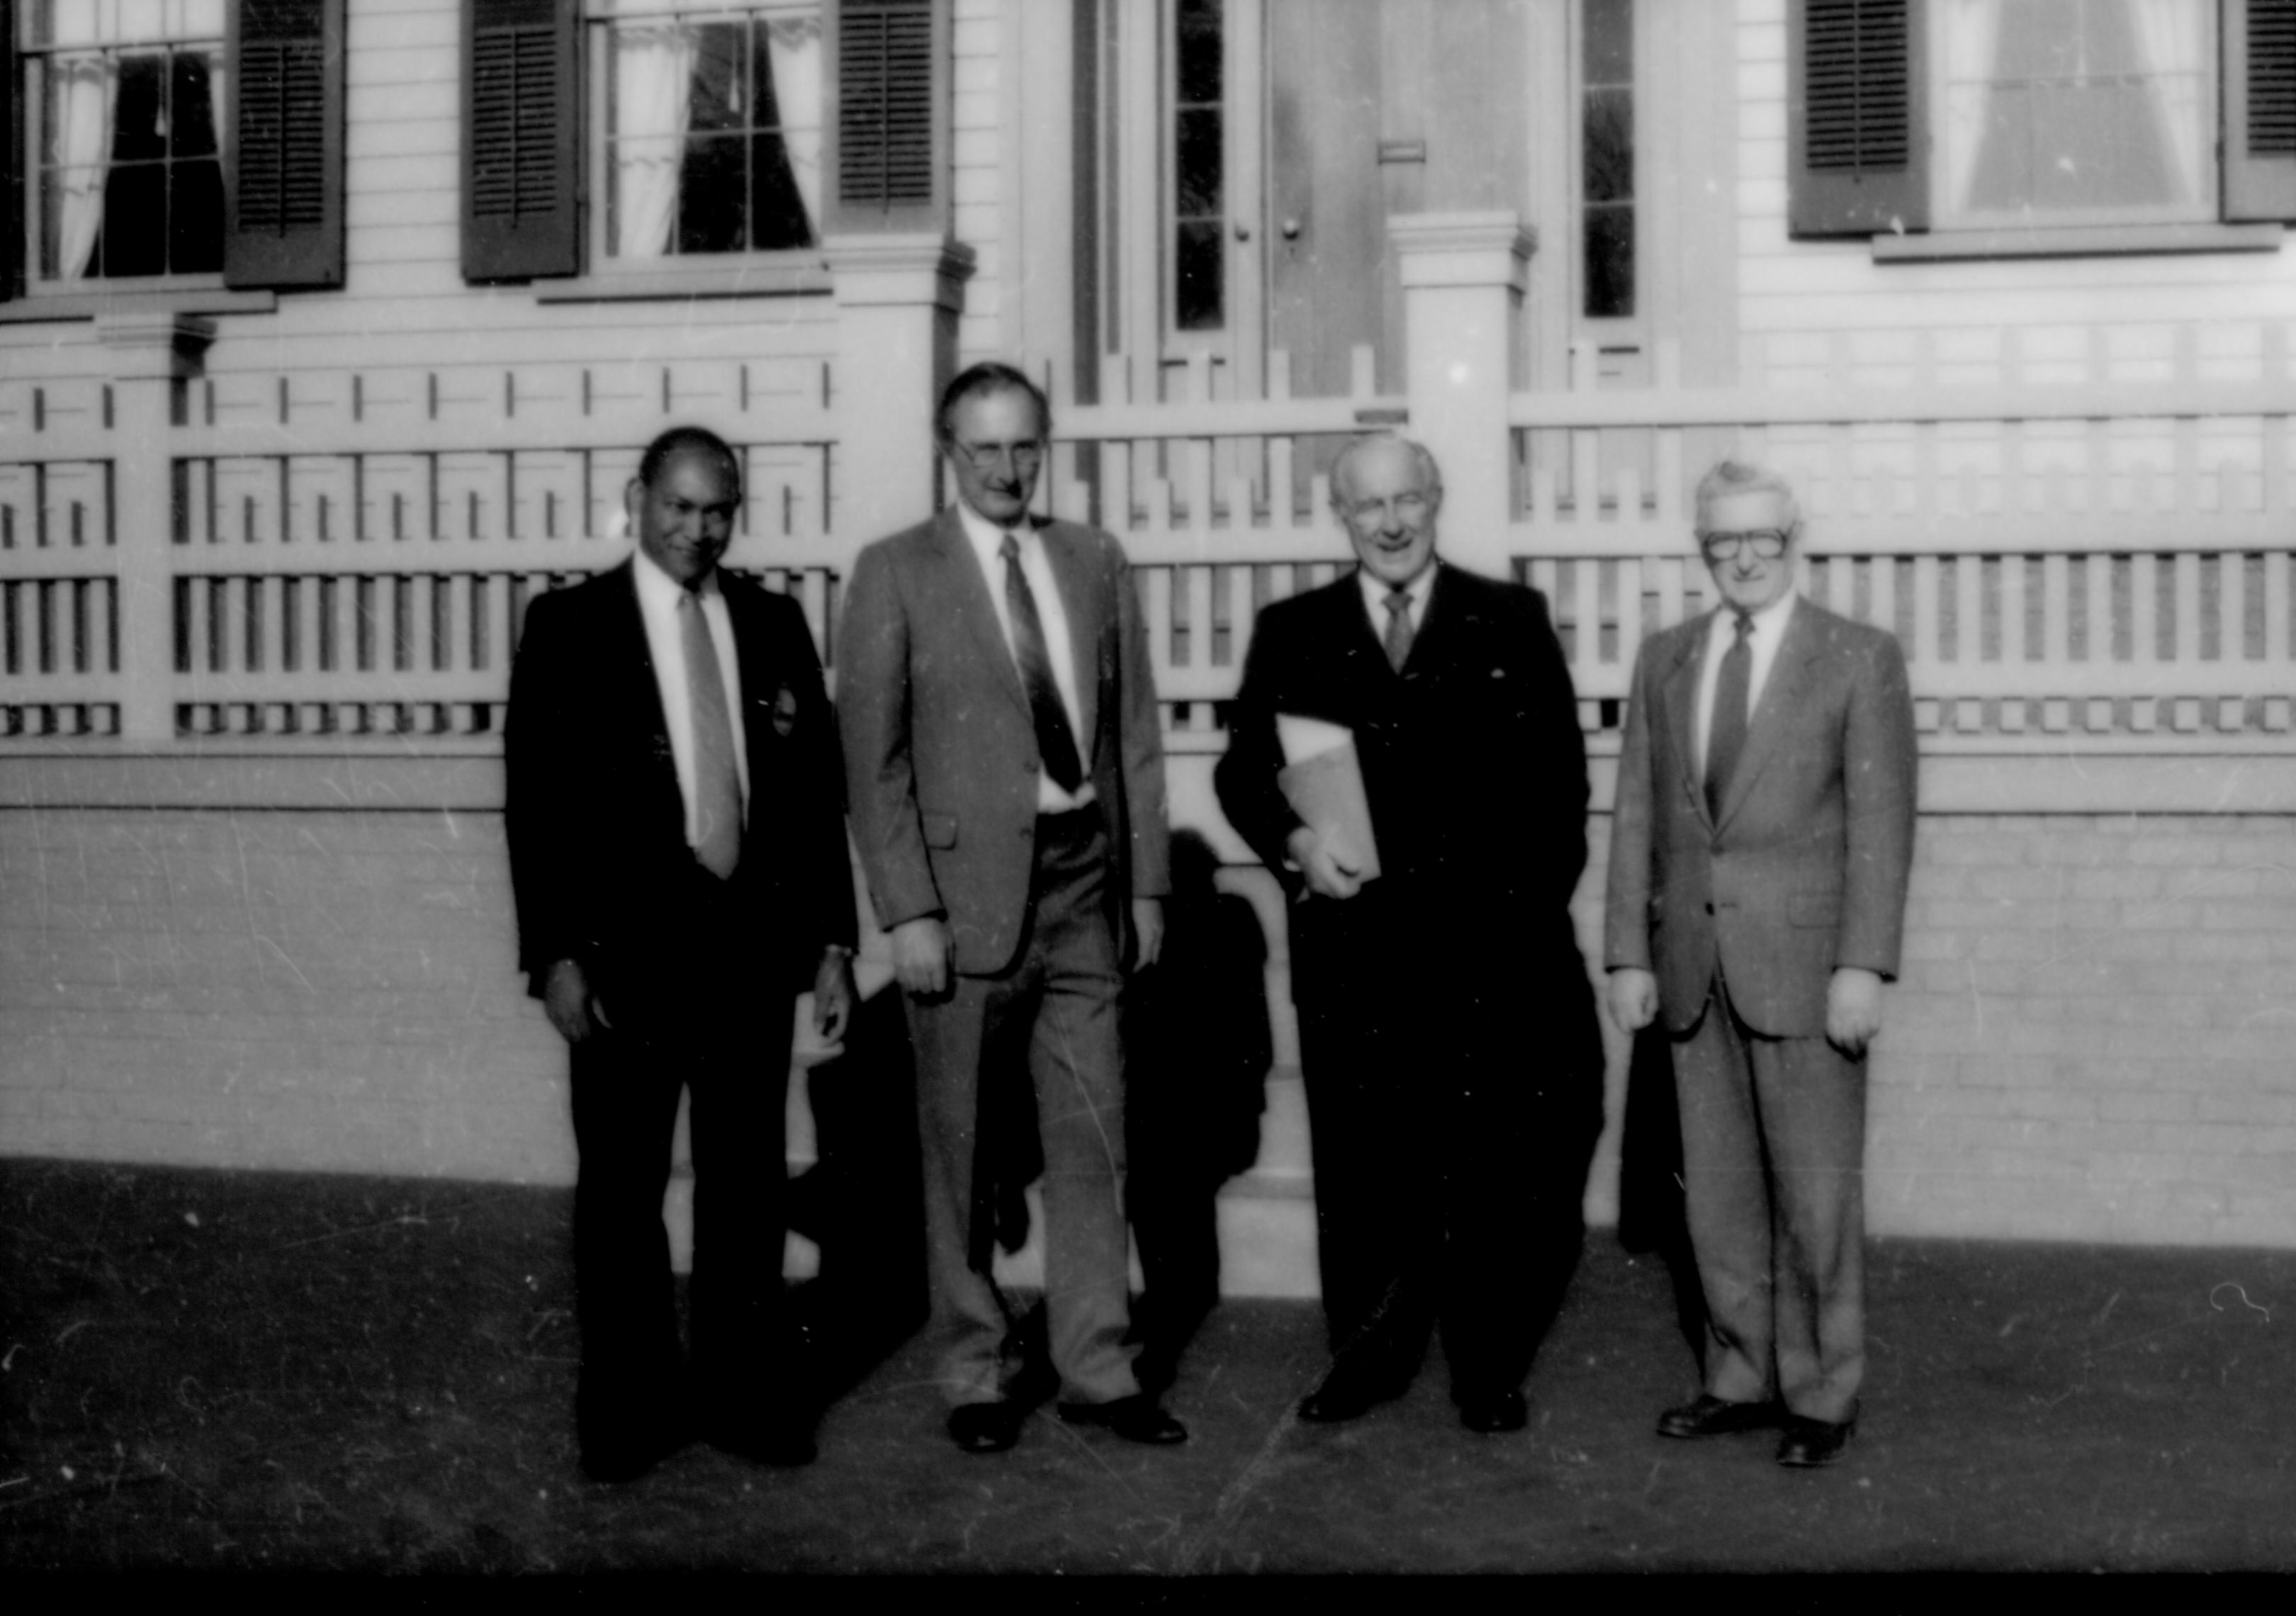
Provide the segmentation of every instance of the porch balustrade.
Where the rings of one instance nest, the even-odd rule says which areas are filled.
[[[642,446],[666,417],[709,421],[741,447],[750,490],[731,563],[799,596],[831,662],[837,585],[860,543],[838,483],[853,401],[830,411],[827,363],[818,396],[763,395],[734,362],[673,369],[612,398],[580,366],[537,374],[435,371],[0,383],[0,745],[17,751],[92,743],[161,748],[222,734],[264,742],[491,751],[524,601],[622,555],[621,492]],[[2263,329],[2236,361],[2204,360],[2195,329],[2170,341],[2153,378],[2114,376],[2099,349],[2089,370],[1951,364],[1922,341],[1898,375],[1861,377],[1848,338],[1828,363],[1784,365],[1752,350],[1740,387],[1684,387],[1662,349],[1650,389],[1517,390],[1470,449],[1504,463],[1512,511],[1494,525],[1446,516],[1445,549],[1459,561],[1534,582],[1551,600],[1592,737],[1614,730],[1639,640],[1708,603],[1688,510],[1698,472],[1726,451],[1777,465],[1796,481],[1808,525],[1806,587],[1814,599],[1895,629],[1906,650],[1923,729],[1949,748],[2284,750],[2292,726],[2296,384],[2284,330]],[[1054,377],[1059,439],[1043,496],[1047,508],[1117,532],[1138,570],[1173,750],[1217,751],[1218,703],[1233,693],[1259,607],[1333,577],[1348,560],[1324,476],[1336,446],[1365,427],[1410,422],[1413,399],[1373,391],[1366,361],[1348,398],[1291,398],[1277,354],[1266,398],[1169,404],[1125,396],[1122,365],[1103,365],[1103,398],[1078,406]],[[133,389],[162,389],[163,407],[135,413]]]

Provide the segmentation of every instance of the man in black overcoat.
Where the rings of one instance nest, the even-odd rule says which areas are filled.
[[[1516,1431],[1528,1418],[1521,1387],[1578,1259],[1586,1176],[1601,1123],[1603,1058],[1591,986],[1568,910],[1587,857],[1587,772],[1572,685],[1542,598],[1532,589],[1479,578],[1437,560],[1439,471],[1421,445],[1383,435],[1350,445],[1332,472],[1332,501],[1361,565],[1351,576],[1268,607],[1259,617],[1216,785],[1226,816],[1291,890],[1291,968],[1310,1120],[1323,1292],[1334,1363],[1299,1411],[1309,1422],[1347,1421],[1406,1390],[1438,1318],[1461,1422],[1477,1432]],[[1304,824],[1281,788],[1278,715],[1319,720],[1350,731],[1369,804],[1379,873],[1366,879],[1357,853]]]

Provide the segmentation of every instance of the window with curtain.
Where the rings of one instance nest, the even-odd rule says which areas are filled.
[[[35,283],[62,285],[101,280],[217,275],[224,265],[224,185],[217,111],[224,101],[225,0],[44,0],[18,7],[24,70],[29,266]]]
[[[1934,222],[1942,227],[2197,221],[2216,217],[2218,203],[2217,6],[2194,0],[1931,0],[1932,113],[1938,137]]]
[[[592,6],[594,77],[603,103],[598,174],[593,185],[601,260],[627,265],[691,255],[736,253],[804,248],[817,242],[821,213],[823,25],[818,4],[710,8],[657,0],[599,0]]]

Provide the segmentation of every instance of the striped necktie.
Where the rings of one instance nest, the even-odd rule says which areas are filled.
[[[1004,563],[1004,590],[1016,658],[1031,711],[1044,770],[1062,791],[1074,794],[1082,782],[1083,773],[1073,732],[1056,685],[1034,595],[1021,565],[1017,538],[1008,531],[999,549]]]

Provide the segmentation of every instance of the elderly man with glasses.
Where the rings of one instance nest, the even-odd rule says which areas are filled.
[[[1915,821],[1916,755],[1905,663],[1891,635],[1830,612],[1795,593],[1801,520],[1791,487],[1775,472],[1726,460],[1699,483],[1696,534],[1721,603],[1715,611],[1651,637],[1638,655],[1621,748],[1609,865],[1605,954],[1612,1017],[1630,1033],[1658,1020],[1672,1040],[1691,1239],[1710,1318],[1701,1395],[1661,1415],[1659,1433],[1684,1440],[1783,1426],[1779,1463],[1815,1468],[1840,1459],[1854,1429],[1863,1365],[1863,1161],[1867,1049],[1882,1027],[1882,983],[1897,971]]]
[[[1119,544],[1106,533],[1029,513],[1053,425],[1046,397],[1021,372],[989,362],[960,373],[943,393],[936,426],[959,500],[935,518],[864,548],[853,570],[840,647],[837,699],[846,751],[850,820],[879,921],[890,935],[916,1054],[931,1293],[950,1436],[964,1452],[997,1453],[1015,1445],[1029,1409],[1023,1330],[990,1276],[990,1217],[977,1179],[984,1119],[1005,1114],[988,1086],[1024,1066],[1044,1163],[1046,1317],[1063,1418],[1149,1445],[1184,1441],[1186,1431],[1138,1385],[1130,1343],[1119,1016],[1127,973],[1157,959],[1170,875],[1159,715],[1136,588]]]

